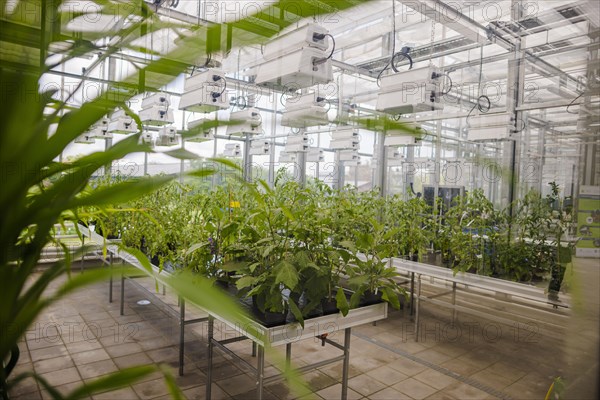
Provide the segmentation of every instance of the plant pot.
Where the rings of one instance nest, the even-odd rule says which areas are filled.
[[[252,296],[252,311],[254,315],[259,322],[266,327],[272,327],[282,325],[286,323],[288,313],[287,309],[282,312],[261,311],[258,305],[257,296]]]
[[[324,299],[321,300],[321,306],[323,314],[324,315],[328,315],[335,314],[339,312],[339,310],[337,306],[337,302],[334,297],[332,300]]]
[[[366,306],[375,304],[383,302],[382,297],[382,293],[383,292],[379,291],[376,293],[368,291],[362,295],[360,302],[359,300],[359,306]]]
[[[549,295],[547,296],[551,299],[558,299],[558,293],[560,290],[566,269],[566,264],[560,264],[556,263],[552,269],[550,282],[548,288]]]

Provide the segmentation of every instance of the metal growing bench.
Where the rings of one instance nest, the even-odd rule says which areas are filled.
[[[490,314],[484,314],[473,309],[456,304],[457,285],[461,285],[466,289],[475,289],[495,293],[497,298],[499,294],[510,300],[517,298],[529,303],[536,303],[543,306],[548,305],[552,306],[551,310],[568,309],[569,305],[566,301],[562,301],[549,299],[542,289],[524,284],[470,273],[461,272],[455,273],[451,269],[395,258],[388,261],[399,273],[407,273],[410,277],[411,294],[410,309],[410,314],[415,316],[415,323],[414,332],[416,342],[419,337],[419,316],[420,302],[424,300],[443,307],[453,308],[452,321],[454,323],[457,311],[468,313],[490,319]],[[452,289],[441,293],[437,293],[428,297],[424,296],[421,291],[421,281],[423,276],[443,280],[452,284]],[[451,294],[451,303],[440,301],[436,298]],[[495,316],[496,320],[511,324],[512,320]]]

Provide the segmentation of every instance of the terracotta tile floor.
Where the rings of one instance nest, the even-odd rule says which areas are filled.
[[[426,303],[422,307],[421,341],[415,343],[412,322],[407,310],[393,311],[387,320],[353,329],[348,398],[380,400],[415,399],[484,399],[491,398],[542,399],[555,376],[563,376],[568,386],[572,381],[578,399],[595,397],[593,381],[597,376],[597,318],[598,302],[596,297],[563,327],[569,334],[548,330],[543,326],[505,325],[459,313],[455,324],[451,325],[451,312]],[[170,307],[177,310],[176,297],[170,293],[152,295],[131,282],[126,283],[125,315],[120,317],[118,297],[120,282],[114,285],[115,300],[109,304],[107,283],[94,285],[59,302],[45,312],[20,343],[21,355],[16,372],[35,371],[65,394],[81,383],[129,366],[162,362],[170,369],[188,399],[204,399],[206,380],[206,323],[186,326],[185,376],[178,376],[178,321],[164,309]],[[266,386],[265,399],[336,399],[340,397],[341,362],[303,375],[305,388],[294,394],[281,382]],[[241,366],[216,350],[213,389],[213,399],[250,399],[255,397],[255,379]],[[94,399],[156,399],[169,396],[162,376],[157,373],[132,386],[115,392],[96,395]],[[340,352],[331,346],[321,347],[320,341],[306,340],[293,346],[293,365],[300,366]],[[33,379],[27,379],[12,389],[12,399],[50,398]],[[234,343],[231,348],[254,364],[249,341]],[[586,285],[585,274],[597,266],[592,260],[578,261]],[[153,283],[142,279],[139,283],[154,292]],[[278,373],[276,367],[267,366],[266,376]],[[151,304],[144,306],[136,304],[140,299],[149,299]],[[188,309],[187,319],[202,315]],[[218,322],[216,336],[231,334],[220,331]],[[590,276],[597,278],[599,273],[593,269]],[[597,284],[588,288],[597,292]],[[585,384],[585,377],[593,384]]]

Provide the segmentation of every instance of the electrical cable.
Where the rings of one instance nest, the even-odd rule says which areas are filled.
[[[470,117],[473,111],[477,108],[480,113],[487,113],[491,108],[491,101],[488,96],[484,95],[482,95],[478,97],[477,102],[471,109],[468,114],[466,118],[467,124],[470,128],[470,126],[468,123]],[[487,101],[487,105],[484,106],[481,102],[482,98],[483,99]]]
[[[408,54],[410,50],[410,48],[408,47],[404,47],[401,51],[393,55],[391,60],[390,63],[393,70],[393,71],[397,73],[400,72],[397,68],[395,64],[394,60],[400,55],[404,56],[405,59],[408,59],[409,63],[409,69],[410,71],[413,67],[413,61],[412,57]]]
[[[450,83],[449,87],[447,91],[444,91],[441,93],[443,97],[444,96],[450,93],[453,87],[453,81],[449,74],[451,73],[447,72],[447,73],[443,74],[449,79]]]
[[[323,58],[313,61],[313,65],[319,65],[326,62],[328,60],[332,58],[334,53],[336,49],[336,45],[335,38],[330,34],[328,33],[324,35],[324,37],[328,36],[331,38],[333,47],[328,57]]]
[[[572,107],[576,101],[582,97],[585,93],[584,91],[583,93],[582,93],[572,100],[570,104],[568,105],[566,109],[567,113],[572,114],[578,114],[578,112],[573,112],[569,111],[570,107]]]

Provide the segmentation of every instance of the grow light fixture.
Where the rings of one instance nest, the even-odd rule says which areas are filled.
[[[109,139],[113,138],[113,134],[108,132],[108,125],[110,121],[108,118],[104,117],[90,127],[89,131],[86,133],[89,138],[105,139]]]
[[[316,147],[310,147],[308,150],[306,160],[308,162],[324,162],[324,154],[323,149]]]
[[[172,109],[169,108],[170,104],[170,95],[161,93],[156,93],[147,97],[142,100],[142,109],[139,114],[140,119],[145,125],[160,126],[174,123],[174,118]]]
[[[309,139],[306,133],[303,133],[295,135],[289,135],[286,142],[285,149],[285,153],[303,152],[308,150],[309,144]]]
[[[472,117],[468,120],[468,140],[473,141],[493,141],[509,139],[511,133],[515,131],[514,118],[507,113],[497,113],[493,114],[479,114]]]
[[[226,93],[226,82],[225,75],[221,70],[215,69],[209,69],[186,78],[184,86],[184,91],[181,97],[178,109],[194,112],[210,112],[229,108],[229,102]]]
[[[282,116],[281,126],[299,128],[304,128],[308,127],[329,124],[328,115],[328,103],[326,99],[313,92],[295,97],[291,97],[286,100],[286,108]]]
[[[241,155],[241,149],[240,144],[236,143],[227,143],[225,146],[225,151],[224,149],[223,155],[226,157],[240,157]]]
[[[381,89],[378,96],[376,110],[390,113],[401,114],[409,114],[443,109],[443,105],[441,102],[441,91],[444,74],[442,70],[434,66],[429,66],[422,68],[416,69],[385,76],[381,78]]]
[[[295,30],[279,36],[264,46],[263,53],[264,63],[258,67],[257,75],[255,80],[256,84],[273,87],[278,86],[300,88],[305,88],[321,83],[327,83],[333,80],[331,58],[327,49],[329,45],[326,39],[329,35],[327,30],[315,24],[308,24]]]
[[[91,137],[87,134],[83,134],[79,136],[74,140],[74,143],[83,144],[93,144],[95,143],[95,139]]]
[[[395,166],[401,166],[404,160],[402,153],[400,153],[399,149],[395,147],[387,147],[385,148],[387,163],[388,167]],[[377,153],[374,153],[373,159],[372,168],[376,168],[379,161]]]
[[[249,153],[251,155],[269,155],[270,153],[271,146],[269,141],[263,140],[254,140],[250,142],[250,146]]]
[[[332,139],[330,142],[330,148],[338,150],[347,149],[358,150],[359,146],[360,139],[358,129],[351,127],[345,127],[343,128],[339,128],[331,133]]]
[[[144,131],[140,136],[139,141],[140,144],[145,144],[149,145],[153,147],[154,146],[154,142],[152,133],[148,131]]]
[[[172,126],[164,126],[159,129],[158,137],[155,144],[158,146],[175,146],[179,144],[179,138],[177,134],[177,129]]]
[[[230,121],[240,123],[233,125],[227,125],[227,135],[242,135],[249,134],[253,135],[262,133],[262,118],[257,108],[249,108],[242,110],[230,113]]]
[[[342,150],[340,151],[339,152],[339,158],[340,162],[359,162],[360,158],[357,150]]]
[[[297,154],[295,153],[288,153],[284,151],[282,151],[280,152],[279,161],[281,163],[295,163],[297,160]]]
[[[209,128],[200,132],[196,135],[184,138],[186,142],[202,142],[209,141],[214,139],[214,128]],[[188,130],[193,129],[199,126],[208,121],[208,120],[202,118],[200,119],[188,122]]]
[[[124,134],[136,133],[138,130],[137,124],[133,118],[126,114],[124,110],[116,110],[112,115],[107,130],[109,133]]]

